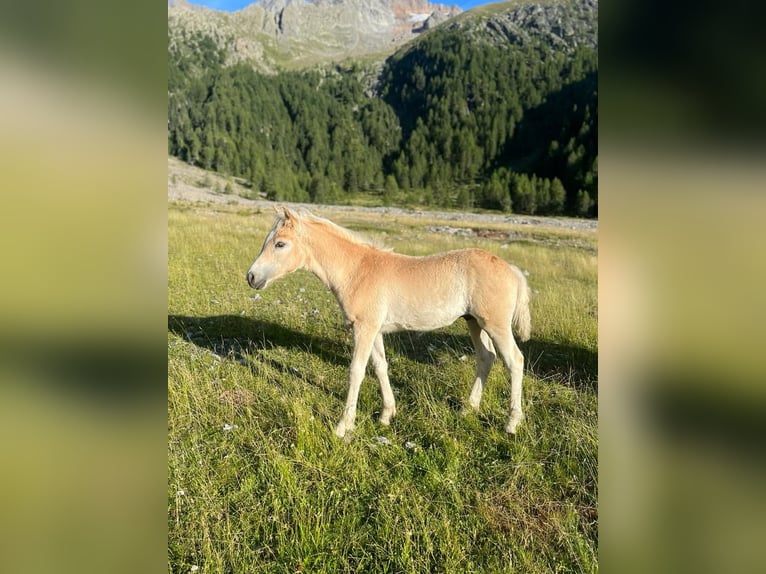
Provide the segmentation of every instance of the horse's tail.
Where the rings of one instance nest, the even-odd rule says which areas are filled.
[[[531,320],[529,308],[529,287],[525,275],[520,269],[513,267],[514,272],[518,279],[517,298],[512,320],[513,324],[516,328],[518,337],[522,341],[526,341],[530,339],[531,333]]]

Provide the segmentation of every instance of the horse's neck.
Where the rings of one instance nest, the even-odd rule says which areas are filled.
[[[369,248],[334,234],[331,230],[318,226],[316,232],[312,234],[310,242],[310,255],[307,267],[313,273],[341,300],[343,292],[350,279],[356,276],[360,260],[361,252]]]

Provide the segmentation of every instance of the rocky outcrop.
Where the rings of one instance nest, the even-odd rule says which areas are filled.
[[[556,2],[544,1],[524,4],[470,19],[448,23],[448,27],[467,28],[488,42],[499,44],[509,43],[520,44],[541,41],[555,48],[570,51],[580,46],[598,48],[598,0],[565,0]]]
[[[246,60],[261,71],[272,72],[286,68],[298,68],[374,55],[382,59],[427,30],[441,25],[460,29],[482,41],[496,44],[541,42],[569,52],[581,46],[598,48],[598,0],[542,0],[535,2],[505,2],[488,5],[459,17],[460,8],[421,0],[260,0],[234,13],[221,12],[189,4],[184,0],[174,0],[168,4],[168,32],[170,45],[191,33],[201,33],[211,37],[225,51],[228,64]]]
[[[430,3],[426,0],[261,0],[258,5],[272,15],[276,23],[276,41],[293,45],[296,49],[354,53],[361,54],[389,49],[409,40],[424,29],[423,22],[436,14],[441,22],[461,12],[459,8]]]
[[[247,60],[266,72],[281,67],[301,67],[328,61],[336,61],[373,54],[386,55],[422,32],[461,13],[460,7],[431,3],[426,0],[260,0],[234,13],[215,11],[187,4],[182,0],[176,0],[168,5],[168,32],[170,36],[191,32],[202,32],[212,37],[226,52],[229,63]]]
[[[434,10],[424,21],[422,25],[423,31],[428,30],[440,25],[450,19],[459,14],[459,7],[456,12],[454,6],[447,10]]]

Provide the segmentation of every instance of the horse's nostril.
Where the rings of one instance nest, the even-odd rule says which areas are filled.
[[[248,284],[252,285],[253,284],[254,276],[252,272],[250,271],[248,271],[246,275],[247,280]]]

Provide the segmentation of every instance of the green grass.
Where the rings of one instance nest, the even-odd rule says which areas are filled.
[[[401,333],[385,337],[398,413],[389,428],[376,423],[382,405],[376,380],[368,374],[361,390],[356,428],[349,442],[337,439],[332,432],[343,406],[352,342],[332,295],[309,273],[296,272],[255,295],[243,278],[272,222],[272,216],[224,207],[169,206],[168,416],[168,570],[187,573],[195,564],[201,572],[591,572],[597,570],[597,399],[596,234],[571,232],[576,242],[505,242],[428,233],[422,227],[434,222],[339,212],[333,220],[375,236],[375,217],[386,234],[377,237],[400,252],[423,253],[471,245],[481,246],[531,272],[533,337],[520,345],[527,358],[524,395],[526,419],[515,438],[503,433],[510,388],[504,370],[495,364],[479,413],[463,416],[460,412],[470,390],[475,362],[463,321],[434,333]],[[386,436],[392,444],[380,445],[377,436]],[[561,230],[550,235],[561,240]]]

